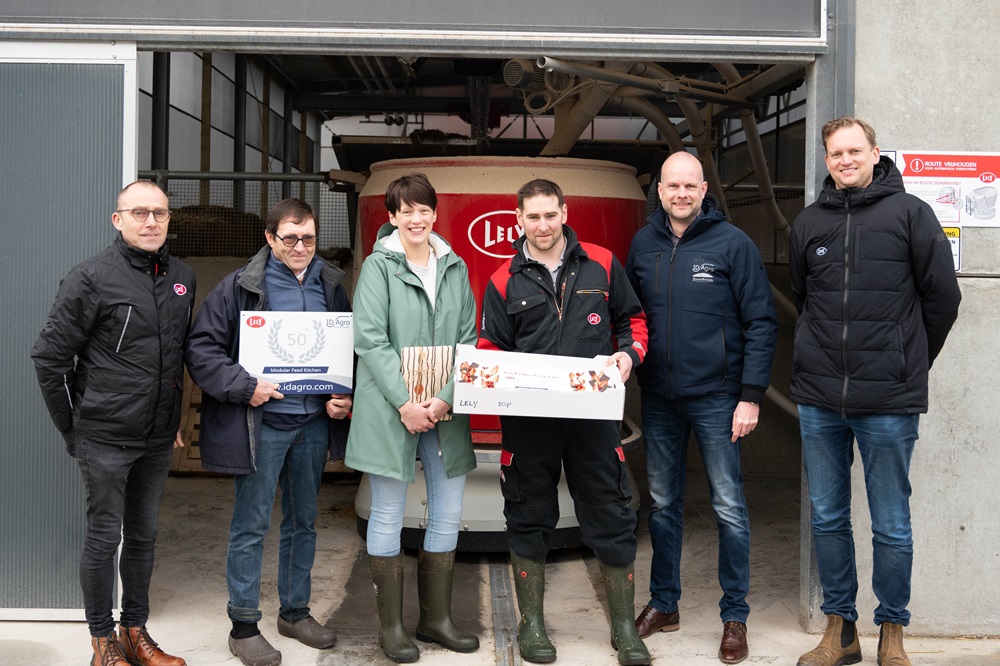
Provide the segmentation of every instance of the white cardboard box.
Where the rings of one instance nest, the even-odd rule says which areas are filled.
[[[605,366],[607,357],[587,358],[482,350],[470,345],[457,345],[455,360],[455,384],[453,409],[454,413],[616,420],[621,420],[624,409],[625,389],[616,365]]]

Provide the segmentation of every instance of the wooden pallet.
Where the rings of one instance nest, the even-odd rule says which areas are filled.
[[[171,474],[186,475],[215,475],[202,467],[199,442],[202,396],[202,391],[190,378],[185,370],[184,385],[184,391],[181,404],[185,406],[182,416],[180,428],[185,446],[174,450],[170,468]],[[342,460],[332,461],[328,460],[323,472],[332,473],[349,473],[354,471],[345,466]]]

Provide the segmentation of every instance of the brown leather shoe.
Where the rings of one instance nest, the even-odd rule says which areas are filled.
[[[94,654],[90,663],[91,666],[130,666],[124,654],[122,647],[113,632],[108,637],[92,637],[92,646]]]
[[[655,632],[672,632],[679,630],[679,611],[675,611],[671,613],[664,613],[646,604],[638,617],[635,619],[635,626],[640,638],[645,638]]]
[[[747,629],[745,623],[733,621],[728,621],[724,623],[723,634],[718,656],[723,663],[732,664],[741,662],[747,658],[749,653],[746,635]]]
[[[166,654],[151,638],[145,627],[131,627],[119,626],[119,641],[124,649],[124,653],[130,662],[139,666],[186,666],[186,661],[182,658]]]

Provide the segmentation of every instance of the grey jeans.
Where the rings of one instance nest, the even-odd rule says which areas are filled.
[[[119,567],[122,583],[121,625],[128,627],[144,626],[149,614],[148,592],[153,566],[159,507],[172,455],[171,443],[150,448],[118,446],[78,439],[76,455],[83,479],[86,499],[86,528],[84,546],[80,561],[80,580],[84,598],[86,619],[92,636],[106,636],[114,630],[113,608],[115,579],[114,560],[119,543],[124,539]]]

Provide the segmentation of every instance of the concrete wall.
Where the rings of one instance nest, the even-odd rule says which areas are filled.
[[[964,229],[962,286],[963,300],[959,320],[931,373],[930,412],[921,419],[920,434],[911,468],[913,528],[915,544],[910,633],[928,635],[1000,635],[1000,542],[996,535],[1000,505],[996,473],[1000,466],[1000,448],[995,444],[1000,421],[995,388],[1000,371],[997,333],[1000,323],[1000,229]],[[1000,21],[1000,5],[984,0],[964,0],[948,5],[892,1],[857,3],[855,115],[872,123],[884,148],[1000,152],[1000,103],[995,76],[1000,67],[1000,54],[996,47],[996,26]],[[860,464],[855,466],[853,510],[860,586],[859,607],[863,630],[875,631],[870,617],[877,602],[871,592],[871,534]]]

